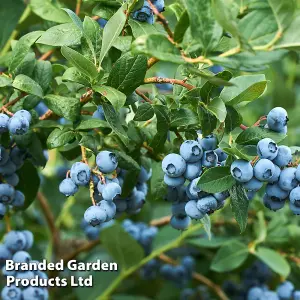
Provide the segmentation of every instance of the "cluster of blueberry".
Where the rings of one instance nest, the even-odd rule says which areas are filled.
[[[141,22],[146,22],[150,24],[153,24],[154,22],[154,14],[148,1],[149,0],[145,0],[143,6],[143,7],[138,10],[134,11],[132,15],[134,19],[135,19]],[[163,12],[165,7],[164,0],[153,0],[151,1],[158,11],[159,12]]]
[[[300,179],[300,167],[298,164],[297,168],[291,166],[292,160],[292,153],[290,148],[284,145],[278,146],[271,138],[263,138],[257,145],[257,153],[259,158],[254,165],[245,160],[237,160],[232,163],[231,168],[231,174],[237,181],[242,183],[245,188],[248,192],[248,196],[251,201],[255,193],[263,187],[264,183],[267,183],[266,188],[266,192],[263,198],[264,205],[271,210],[275,211],[280,209],[285,205],[285,200],[289,198],[290,207],[294,214],[300,214],[300,189],[299,185]],[[282,133],[287,133],[287,112],[282,108],[273,108],[267,116],[267,127],[271,130]]]
[[[6,260],[12,260],[16,263],[34,263],[38,264],[38,261],[33,261],[30,255],[27,251],[32,247],[34,239],[33,238],[33,234],[29,231],[11,231],[7,233],[4,239],[4,243],[0,245],[0,267],[2,268],[2,272],[3,276],[13,276],[17,279],[25,279],[29,280],[33,279],[37,277],[40,278],[47,279],[47,275],[43,272],[39,271],[10,271],[6,270],[5,265]],[[24,300],[41,299],[45,300],[48,299],[48,291],[46,287],[22,286],[21,288],[14,285],[9,285],[11,286],[6,286],[2,289],[1,296],[3,300]]]
[[[3,113],[0,114],[0,133],[3,133],[9,131],[10,134],[15,135],[22,135],[26,133],[29,129],[32,117],[30,113],[26,110],[18,110],[10,119],[10,117]]]
[[[198,140],[187,140],[183,142],[180,148],[180,154],[173,153],[166,156],[162,162],[162,168],[165,174],[164,181],[168,186],[168,192],[166,198],[167,201],[172,202],[172,216],[170,224],[176,229],[183,230],[189,226],[191,219],[198,220],[211,213],[223,207],[224,202],[230,193],[227,192],[212,194],[207,193],[200,190],[197,184],[204,169],[224,165],[227,155],[219,148],[217,148],[218,141],[215,135],[210,135],[203,138],[198,138]],[[190,181],[187,186],[184,185],[186,180]]]
[[[107,222],[100,224],[96,226],[93,226],[86,222],[84,218],[81,223],[81,227],[85,234],[89,241],[90,240],[95,240],[99,239],[99,236],[102,229],[112,225],[114,224],[114,220],[111,220]]]
[[[212,298],[208,290],[207,286],[201,285],[200,285],[195,288],[184,288],[181,292],[180,296],[180,300],[211,300]]]

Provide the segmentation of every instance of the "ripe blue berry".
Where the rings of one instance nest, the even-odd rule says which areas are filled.
[[[274,183],[278,182],[281,172],[281,169],[275,164],[274,163],[275,170],[272,177],[268,180],[266,181],[270,183]]]
[[[269,197],[266,193],[263,197],[263,202],[265,206],[269,209],[273,211],[276,211],[282,209],[284,207],[285,201],[283,200],[278,201],[278,198],[276,199]]]
[[[191,222],[191,218],[188,216],[182,217],[172,216],[171,220],[170,221],[170,225],[174,228],[178,230],[183,230],[187,229]]]
[[[11,285],[12,286],[5,286],[2,290],[1,294],[1,298],[4,300],[19,300],[24,299],[26,298],[22,297],[22,290],[19,288],[15,286]]]
[[[172,215],[176,216],[180,216],[182,217],[186,216],[185,209],[185,204],[187,203],[181,202],[177,202],[172,204]]]
[[[129,199],[127,202],[127,212],[132,213],[133,213],[142,208],[146,201],[145,199],[145,195],[143,192],[135,190],[129,198]]]
[[[29,230],[26,230],[22,231],[22,233],[25,237],[26,241],[26,245],[24,249],[25,250],[27,250],[31,248],[33,244],[34,240],[34,238],[32,232],[28,231]]]
[[[300,290],[296,291],[294,291],[293,296],[293,298],[291,299],[296,300],[300,300]]]
[[[152,174],[152,170],[151,168],[148,172],[143,166],[141,166],[141,170],[138,177],[138,182],[140,183],[144,183],[146,182],[151,178]]]
[[[218,162],[222,162],[226,161],[226,160],[228,156],[221,148],[216,148],[218,149],[214,150],[218,157]]]
[[[254,177],[249,181],[244,183],[243,184],[244,188],[248,190],[258,191],[263,185],[263,182],[259,180]]]
[[[281,201],[279,200],[284,200],[288,197],[289,193],[281,188],[278,184],[267,184],[266,189],[266,193],[272,200]]]
[[[104,209],[103,209],[98,206],[91,206],[86,210],[84,214],[84,218],[90,225],[95,226],[96,226],[106,221],[107,217],[107,215]]]
[[[97,189],[100,194],[102,194],[104,189],[107,185],[111,183],[115,183],[119,185],[119,181],[118,178],[112,178],[112,179],[105,177],[105,183],[103,183],[100,179],[97,185]]]
[[[216,200],[213,196],[207,196],[197,201],[197,208],[204,214],[209,214],[213,212],[217,209],[218,205],[217,201]]]
[[[85,233],[88,239],[91,240],[97,240],[99,238],[100,228],[98,227],[89,226],[85,229]]]
[[[60,183],[59,187],[59,191],[63,194],[68,197],[75,194],[78,190],[78,186],[76,185],[72,179],[68,178],[66,178]]]
[[[133,18],[141,22],[148,22],[149,24],[153,24],[154,22],[154,18],[153,13],[148,2],[144,2],[144,6],[140,9],[138,10],[133,13]]]
[[[165,174],[164,177],[164,182],[169,186],[174,187],[178,187],[184,184],[185,180],[186,179],[182,176],[178,177],[173,178],[175,177],[169,177],[169,176]]]
[[[21,191],[17,190],[16,189],[15,194],[13,200],[11,203],[12,206],[19,208],[24,206],[25,200],[25,196]]]
[[[22,297],[23,295],[23,300],[37,300],[46,299],[44,289],[37,287],[30,286],[23,290]]]
[[[296,178],[300,183],[300,165],[298,165],[296,172],[296,173],[295,176],[296,174]]]
[[[180,154],[184,159],[186,162],[191,163],[199,161],[202,158],[203,152],[202,148],[198,142],[193,140],[188,140],[181,144],[180,149]]]
[[[82,186],[84,186],[88,184],[90,179],[91,173],[89,166],[84,163],[80,162],[77,162],[73,164],[71,168],[70,173],[71,178],[75,184]]]
[[[284,282],[278,286],[277,291],[277,293],[280,299],[284,300],[288,300],[291,299],[292,294],[294,289],[294,285],[289,281],[286,281]]]
[[[9,155],[5,148],[2,146],[0,146],[0,166],[2,166],[6,164],[9,158]]]
[[[4,175],[11,175],[16,172],[17,167],[16,166],[11,160],[12,159],[8,159],[6,163],[4,165],[0,166],[0,173],[2,173]]]
[[[282,169],[280,176],[279,181],[278,183],[281,188],[282,189],[286,191],[290,191],[297,186],[299,182],[297,181],[296,176],[296,168],[287,168],[283,170]]]
[[[218,161],[218,157],[216,153],[212,150],[207,150],[209,151],[205,151],[202,158],[202,165],[205,167],[209,168],[217,166]]]
[[[218,143],[217,139],[215,135],[211,134],[201,139],[198,139],[198,141],[203,149],[206,151],[211,150],[213,150],[217,148],[217,143]]]
[[[164,200],[168,201],[169,202],[174,202],[178,200],[178,192],[177,188],[168,186],[167,189],[167,194],[165,196]]]
[[[14,115],[14,117],[24,118],[28,120],[27,121],[30,123],[32,118],[31,113],[26,110],[22,109],[24,110],[21,110],[17,111]]]
[[[94,113],[93,112],[92,118],[96,118],[101,120],[105,120],[105,117],[102,105],[99,105]]]
[[[10,118],[8,126],[9,132],[13,135],[22,135],[26,133],[28,131],[29,127],[29,123],[27,119],[23,117],[13,116],[14,117]]]
[[[18,169],[23,165],[26,155],[27,152],[26,151],[21,149],[17,147],[15,147],[11,150],[10,154],[10,158],[12,162],[16,165],[17,169]]]
[[[214,198],[218,201],[216,202],[221,202],[227,199],[230,195],[228,191],[224,191],[224,192],[215,193],[213,194]]]
[[[99,206],[101,209],[105,211],[107,217],[106,218],[106,222],[111,220],[115,217],[116,213],[116,206],[114,202],[110,201],[102,200],[101,202],[100,200]]]
[[[100,171],[104,173],[110,173],[114,171],[117,168],[118,162],[117,158],[115,154],[109,151],[102,151],[100,152],[99,152],[96,158],[96,163]]]
[[[1,185],[0,183],[0,203],[7,204],[11,203],[13,200],[15,195],[15,191],[13,187],[8,184],[6,184],[2,183]]]
[[[255,164],[254,169],[254,175],[256,178],[257,179],[261,181],[266,181],[270,180],[273,176],[275,172],[275,167],[273,163],[270,160],[266,159],[261,159]]]
[[[4,175],[3,177],[8,184],[13,186],[17,186],[19,182],[19,176],[15,173],[14,173],[10,175]]]
[[[247,296],[247,300],[255,300],[264,299],[262,298],[264,293],[263,289],[262,289],[259,287],[252,287],[248,292]]]
[[[247,190],[247,197],[249,201],[253,200],[253,199],[255,196],[256,191],[249,190],[248,192]]]
[[[108,201],[112,201],[119,195],[121,195],[121,188],[119,184],[112,182],[105,185],[102,191],[102,195],[103,199]]]
[[[164,7],[165,5],[164,0],[153,0],[152,2],[155,6],[159,12],[163,12],[164,11]]]
[[[273,161],[278,167],[283,167],[288,165],[292,160],[292,156],[291,149],[288,147],[283,145],[278,147],[278,153],[276,157]]]
[[[25,235],[21,232],[17,231],[11,231],[7,233],[4,239],[4,243],[7,248],[13,252],[16,252],[25,249],[26,245],[26,239]]]
[[[11,252],[6,245],[0,244],[0,267],[2,268],[5,264],[6,260],[7,260],[11,259],[12,255]]]
[[[245,160],[237,160],[233,162],[231,166],[231,173],[232,175],[237,181],[242,182],[247,182],[251,180],[253,176],[253,168],[250,162],[249,162]]]
[[[22,251],[17,251],[13,256],[13,258],[12,258],[14,262],[21,263],[29,263],[31,261],[31,257],[28,252],[21,250]]]
[[[277,145],[272,139],[268,138],[263,138],[257,145],[257,152],[260,158],[262,158],[272,160],[277,156],[278,152],[278,147]]]
[[[282,131],[285,126],[286,126],[288,121],[288,117],[287,113],[285,109],[281,107],[275,107],[277,108],[273,108],[269,113],[267,117],[267,122],[268,128],[274,131],[278,132]]]
[[[8,129],[9,118],[6,114],[0,113],[0,133],[3,133],[9,130]]]
[[[189,199],[199,199],[203,193],[199,187],[197,185],[200,178],[200,177],[192,180],[189,184],[186,189],[187,197],[188,195]]]
[[[6,212],[6,206],[2,203],[0,203],[0,220],[3,219],[4,216]]]
[[[179,155],[173,153],[168,155],[163,159],[162,164],[162,168],[165,174],[169,176],[170,177],[178,177],[184,174],[184,173],[186,169],[186,164],[185,160]]]
[[[198,220],[204,217],[204,215],[197,207],[197,200],[191,200],[186,203],[185,204],[185,212],[190,218]]]
[[[183,175],[186,179],[191,180],[192,180],[200,176],[202,172],[202,168],[201,161],[197,161],[199,162],[189,163],[187,163],[186,166],[186,170],[184,174]]]
[[[290,193],[289,198],[290,202],[290,206],[293,207],[292,211],[297,211],[299,210],[300,212],[300,187],[297,187],[293,189]]]

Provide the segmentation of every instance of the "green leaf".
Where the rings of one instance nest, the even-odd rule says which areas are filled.
[[[82,33],[78,27],[75,24],[71,23],[67,23],[65,24],[58,25],[50,28],[45,32],[42,35],[37,41],[37,43],[52,46],[70,46],[79,45],[81,42]]]
[[[25,202],[23,208],[22,206],[22,210],[24,210],[28,208],[34,200],[37,194],[39,188],[40,182],[40,178],[38,174],[37,168],[30,162],[29,161],[25,161],[25,162],[21,169],[18,170],[17,173],[19,177],[19,182],[16,188],[17,189],[21,191],[25,196]]]
[[[1,87],[10,86],[12,82],[12,79],[10,77],[2,75],[0,75],[0,89]]]
[[[40,17],[45,20],[52,21],[58,23],[65,23],[70,22],[70,19],[67,14],[60,9],[56,7],[48,0],[31,0],[29,5],[31,9],[34,13]]]
[[[160,105],[153,105],[154,111],[156,115],[157,119],[157,131],[165,131],[167,132],[169,127],[170,121],[170,119],[168,115],[168,110],[166,106]]]
[[[50,120],[42,120],[44,121],[39,121],[33,125],[32,124],[32,128],[58,128],[62,129],[64,127],[57,122],[58,121]]]
[[[33,72],[33,79],[40,85],[44,92],[46,92],[49,88],[51,84],[52,78],[52,66],[50,62],[48,61],[37,61]]]
[[[112,87],[108,86],[101,85],[97,86],[93,86],[93,90],[99,93],[103,96],[112,104],[116,111],[123,107],[126,101],[126,95]]]
[[[211,221],[209,215],[205,214],[205,216],[204,217],[200,219],[200,221],[203,225],[203,227],[206,233],[209,240],[211,240],[212,236],[211,231]]]
[[[249,254],[248,247],[244,244],[238,241],[232,241],[229,243],[227,243],[223,245],[222,246],[218,251],[214,257],[210,268],[214,271],[222,273],[222,272],[226,272],[231,271],[237,268],[243,264],[243,263],[247,258]]]
[[[109,124],[114,132],[116,133],[123,143],[127,146],[129,145],[129,140],[127,135],[119,120],[119,116],[114,109],[113,106],[105,103],[103,103],[103,108],[105,116],[106,119]]]
[[[118,223],[106,228],[101,231],[101,241],[103,245],[112,257],[114,261],[115,261],[125,270],[139,263],[144,256],[144,252],[142,248],[136,240],[123,229]]]
[[[98,76],[98,72],[97,69],[94,64],[78,52],[66,46],[61,47],[61,52],[64,57],[81,72],[87,76],[92,80]]]
[[[83,146],[89,149],[95,153],[99,153],[98,152],[101,148],[101,140],[99,136],[94,137],[96,136],[93,135],[87,134],[85,136],[84,134],[78,144],[81,146]],[[79,146],[78,148],[80,149]]]
[[[170,127],[172,128],[176,128],[182,126],[197,125],[199,122],[197,114],[192,111],[192,110],[184,108],[179,108],[181,109],[172,109],[170,112]]]
[[[118,159],[118,164],[120,168],[128,170],[140,171],[140,169],[141,169],[139,165],[133,158],[126,154],[126,153],[114,150],[113,151],[116,155]]]
[[[74,129],[79,130],[87,130],[99,128],[110,128],[110,127],[106,121],[94,118],[92,118],[90,119],[81,121],[79,125]]]
[[[65,8],[62,9],[69,15],[69,16],[74,24],[82,31],[83,31],[83,24],[81,20],[72,10]]]
[[[57,148],[63,146],[72,141],[75,137],[75,132],[74,132],[67,128],[62,130],[58,128],[55,128],[48,137],[47,141],[47,145],[48,149],[52,149]]]
[[[125,175],[124,182],[122,188],[122,192],[121,197],[124,198],[129,197],[132,192],[132,191],[134,188],[138,179],[139,173],[139,171],[135,170],[129,170]]]
[[[221,247],[224,244],[231,243],[231,239],[227,237],[217,236],[213,236],[211,240],[210,241],[207,237],[192,239],[188,240],[188,243],[193,246],[195,246],[201,248],[212,248],[212,249]]]
[[[147,57],[143,55],[132,56],[130,53],[126,53],[120,58],[116,61],[111,71],[107,80],[107,85],[111,86],[119,90],[126,95],[130,95],[138,87],[143,84],[147,69]]]
[[[233,145],[229,148],[225,147],[223,149],[224,152],[233,156],[237,156],[238,158],[247,160],[251,160],[252,158],[253,157],[249,156],[249,153],[245,153],[245,148],[244,150],[243,146],[237,145]],[[256,152],[254,156],[256,156],[257,153]]]
[[[60,116],[62,116],[71,121],[76,121],[78,118],[80,114],[81,104],[79,100],[75,98],[61,96],[52,94],[49,94],[45,96],[46,103],[47,105],[52,111]]]
[[[216,97],[208,104],[207,108],[210,112],[216,116],[216,117],[220,122],[224,122],[227,114],[226,106],[225,105],[221,98],[217,97]]]
[[[137,38],[144,35],[148,35],[152,34],[157,33],[157,30],[154,25],[145,22],[141,22],[131,19],[128,22],[129,26],[130,25],[134,38]]]
[[[81,84],[85,86],[89,86],[90,85],[88,77],[87,77],[83,74],[76,68],[75,67],[71,67],[67,69],[63,75],[62,78],[63,81],[70,81],[75,82]]]
[[[241,124],[243,120],[242,116],[240,114],[234,107],[230,106],[226,106],[227,113],[225,121],[225,130],[228,134],[230,132]]]
[[[266,90],[267,82],[264,75],[260,74],[258,75],[249,75],[239,76],[232,79],[229,81],[235,84],[235,86],[225,87],[220,94],[220,98],[224,101],[226,105],[230,105],[233,106],[238,104],[242,102],[250,102],[260,97],[264,92]]]
[[[200,104],[198,108],[198,112],[201,122],[202,134],[206,136],[207,135],[211,134],[215,129],[217,125],[217,119],[214,114],[207,110],[206,105],[200,102]]]
[[[174,41],[178,43],[181,43],[184,37],[184,35],[190,25],[189,16],[187,11],[184,11],[181,16],[175,27],[174,34]]]
[[[126,22],[126,16],[124,12],[124,8],[126,4],[124,4],[109,20],[105,26],[103,33],[102,47],[101,50],[100,54],[99,63],[101,65],[103,60],[105,56],[108,52],[121,32]]]
[[[153,162],[152,165],[152,175],[150,181],[150,198],[152,202],[159,201],[166,195],[167,191],[167,186],[164,182],[164,173],[162,170],[161,166],[161,162]]]
[[[220,25],[216,21],[213,15],[212,11],[211,2],[204,0],[184,0],[185,6],[187,7],[187,11],[189,16],[192,38],[202,44],[205,51],[209,51],[213,49],[217,46],[222,35],[222,29]]]
[[[101,31],[99,29],[99,25],[96,21],[91,18],[87,16],[86,16],[83,23],[83,28],[84,36],[90,41],[92,46],[93,46],[93,52],[91,49],[91,53],[92,57],[93,55],[97,56],[94,58],[96,58],[100,55],[102,38],[101,33]]]
[[[132,40],[132,36],[119,36],[116,40],[113,45],[113,47],[121,51],[122,52],[126,52],[130,51]]]
[[[13,87],[20,90],[25,92],[29,94],[35,95],[40,97],[43,98],[43,91],[40,85],[32,79],[25,75],[21,74],[16,76],[12,84]]]
[[[286,259],[277,252],[271,249],[263,247],[259,247],[255,253],[254,254],[261,260],[266,264],[275,272],[281,275],[286,278],[290,273],[291,269]]]
[[[151,104],[146,102],[144,103],[143,103],[139,106],[137,111],[136,112],[133,120],[136,121],[146,121],[150,119],[154,116],[154,110]]]
[[[239,225],[241,232],[245,230],[247,226],[248,212],[249,201],[245,190],[242,185],[236,184],[231,187],[230,192],[230,197],[231,201],[230,202],[234,217]]]
[[[35,43],[37,39],[39,39],[43,32],[44,31],[34,31],[22,36],[15,46],[11,55],[11,57],[9,65],[9,72],[12,73],[18,68],[28,53],[30,49],[31,46]]]
[[[251,127],[247,129],[240,133],[236,139],[236,143],[242,145],[257,145],[257,144],[260,140],[265,138],[269,138],[273,139],[276,143],[278,143],[283,140],[286,136],[285,134],[276,133],[276,132],[258,127]]]
[[[229,189],[235,184],[235,180],[232,176],[230,172],[230,167],[215,167],[207,170],[200,178],[197,184],[198,187],[202,190],[209,193],[216,193],[225,191]]]
[[[180,51],[169,41],[165,35],[158,33],[156,34],[146,35],[138,37],[132,44],[132,52],[138,54],[143,54],[147,55],[152,56],[162,61],[167,61],[179,64],[181,64],[185,62],[181,55]]]
[[[35,132],[32,136],[30,144],[27,149],[30,151],[31,157],[31,159],[35,166],[38,166],[45,167],[46,163],[47,163],[47,159],[45,158],[43,146],[37,134]]]

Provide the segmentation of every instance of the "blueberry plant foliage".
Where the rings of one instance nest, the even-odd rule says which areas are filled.
[[[94,284],[92,288],[64,288],[4,287],[7,271],[3,267],[0,280],[3,299],[44,299],[69,296],[76,299],[294,299],[300,298],[299,244],[300,184],[298,79],[300,9],[297,0],[126,0],[54,0],[16,0],[0,2],[1,27],[0,32],[0,181],[0,228],[3,239],[0,249],[0,264],[2,268],[7,259],[29,263],[32,257],[26,251],[30,248],[33,257],[50,261],[81,259],[86,263],[98,259],[118,262],[119,272],[92,272]],[[63,273],[14,273],[15,278],[50,277],[69,277],[74,273],[67,270]],[[229,274],[225,280],[221,273]]]

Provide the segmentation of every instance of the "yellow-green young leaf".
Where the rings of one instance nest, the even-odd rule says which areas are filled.
[[[122,107],[124,106],[126,99],[126,95],[112,87],[108,86],[93,86],[93,90],[99,93],[103,96],[112,104],[116,111],[117,111]]]
[[[0,75],[0,87],[3,87],[11,85],[12,81],[13,80],[9,77],[2,75]]]
[[[53,5],[50,0],[31,0],[29,5],[33,12],[40,17],[45,20],[52,21],[58,23],[65,23],[70,22],[70,19],[68,15],[62,10]]]
[[[127,22],[130,26],[131,27],[134,38],[137,38],[143,35],[147,35],[155,33],[159,32],[158,31],[154,25],[145,22],[141,22],[131,19]]]
[[[15,46],[11,56],[9,67],[9,72],[13,73],[22,62],[28,53],[29,51],[31,46],[35,43],[37,39],[39,39],[43,32],[44,31],[34,31],[22,36]]]
[[[208,104],[207,109],[216,116],[216,117],[220,122],[224,122],[227,114],[226,106],[225,105],[221,98],[217,97],[216,97]]]
[[[239,267],[247,258],[249,254],[248,247],[244,244],[238,241],[233,241],[229,242],[224,244],[218,251],[214,257],[210,267],[213,271],[220,272],[226,272],[231,271]]]
[[[26,75],[20,74],[21,75],[17,75],[12,84],[13,87],[20,90],[25,92],[29,94],[35,95],[39,97],[43,98],[43,91],[40,85],[32,79]]]
[[[163,61],[167,61],[179,64],[181,64],[185,62],[181,55],[180,51],[171,43],[165,35],[158,33],[156,34],[146,35],[138,37],[132,44],[132,52],[138,54],[145,54],[156,58]]]
[[[282,256],[277,252],[271,249],[263,247],[259,247],[255,253],[254,254],[261,260],[266,264],[275,272],[281,275],[286,278],[290,273],[291,270],[289,265],[285,258]]]
[[[126,3],[109,19],[109,20],[105,26],[103,33],[102,46],[100,54],[99,62],[101,66],[103,60],[105,56],[108,52],[121,32],[125,24],[126,20],[126,16],[124,12],[125,7]]]
[[[66,128],[62,130],[58,128],[55,128],[48,137],[47,141],[47,145],[48,149],[52,149],[60,147],[65,145],[71,141],[75,138],[75,132],[71,131],[70,129]]]
[[[61,50],[62,55],[73,65],[81,72],[92,80],[98,76],[98,72],[97,69],[93,63],[86,58],[81,54],[74,50],[66,46],[63,46]]]

